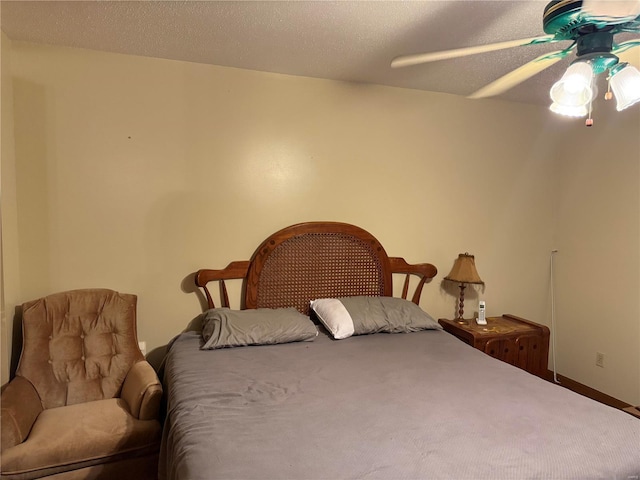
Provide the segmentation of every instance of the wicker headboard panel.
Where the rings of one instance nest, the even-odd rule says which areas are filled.
[[[288,227],[274,234],[263,242],[252,258],[248,272],[245,294],[245,304],[247,308],[261,308],[294,307],[304,313],[308,313],[310,299],[353,296],[359,295],[372,296],[392,296],[391,274],[388,257],[384,249],[373,236],[361,228],[341,223],[308,223]]]
[[[356,296],[389,296],[393,294],[392,273],[406,273],[402,297],[406,299],[410,275],[417,275],[420,279],[411,300],[418,304],[423,284],[436,275],[437,269],[431,264],[408,264],[400,257],[389,257],[378,240],[366,231],[353,225],[335,222],[308,222],[287,227],[273,234],[264,241],[255,252],[250,261],[234,262],[222,270],[199,270],[196,276],[196,284],[204,289],[210,309],[215,306],[206,284],[211,281],[220,281],[222,306],[229,306],[224,279],[244,279],[242,308],[267,308],[294,307],[308,315],[310,300],[318,298]]]

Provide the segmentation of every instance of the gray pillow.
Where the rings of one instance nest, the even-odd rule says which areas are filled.
[[[205,344],[200,348],[204,350],[236,346],[276,344],[300,341],[313,341],[318,334],[317,328],[311,320],[294,308],[231,310],[227,308],[217,308],[206,311],[203,320],[202,336]]]
[[[383,332],[390,333],[403,333],[429,329],[442,329],[436,320],[417,305],[410,301],[394,297],[377,297],[360,296],[335,299],[319,299],[311,302],[311,307],[320,320],[336,339],[340,339],[355,335]]]

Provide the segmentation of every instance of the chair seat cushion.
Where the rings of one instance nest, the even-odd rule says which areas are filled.
[[[160,423],[156,420],[138,420],[131,415],[125,402],[119,398],[114,398],[48,409],[41,412],[26,440],[22,443],[4,451],[2,455],[2,475],[11,478],[35,478],[124,458],[145,455],[158,450],[160,437]]]

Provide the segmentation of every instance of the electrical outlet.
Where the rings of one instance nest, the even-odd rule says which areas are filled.
[[[146,356],[146,341],[139,341],[138,343],[140,351],[141,349],[142,354]]]
[[[604,368],[604,353],[600,352],[596,352],[596,356],[595,365],[599,367]]]

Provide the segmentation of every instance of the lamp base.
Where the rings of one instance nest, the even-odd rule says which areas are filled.
[[[462,283],[459,286],[460,290],[459,305],[458,316],[456,320],[456,321],[460,320],[464,321],[463,317],[464,311],[464,293],[466,286],[466,284]]]
[[[471,324],[471,320],[462,318],[463,317],[459,317],[454,320],[457,324],[464,325],[469,325]]]

